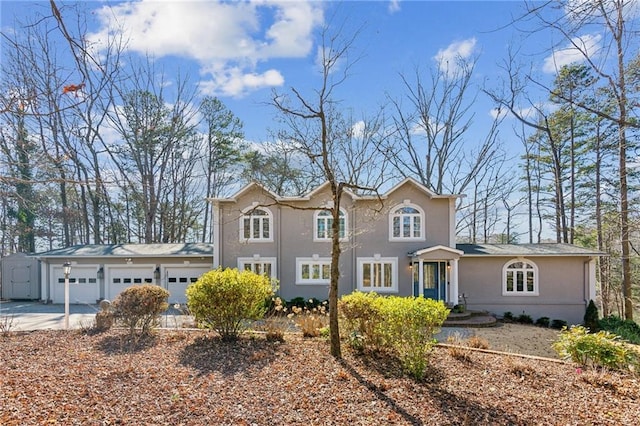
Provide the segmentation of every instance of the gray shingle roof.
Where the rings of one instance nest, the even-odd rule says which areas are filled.
[[[570,244],[556,243],[542,243],[538,244],[457,244],[456,248],[464,252],[464,256],[561,256],[605,256],[606,254],[593,249],[585,248]]]
[[[32,256],[43,258],[56,257],[86,257],[86,258],[111,256],[116,257],[168,257],[173,256],[192,257],[213,256],[213,245],[201,243],[181,243],[179,244],[127,244],[105,245],[78,245],[44,252],[36,253]]]

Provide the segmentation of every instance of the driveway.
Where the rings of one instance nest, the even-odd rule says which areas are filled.
[[[52,330],[64,330],[65,304],[45,304],[35,301],[0,301],[0,331],[26,331],[51,329]],[[93,325],[96,313],[100,310],[99,305],[89,304],[69,304],[69,325],[70,329],[88,328]],[[167,327],[175,327],[185,319],[177,310],[171,308],[162,315],[162,326]]]

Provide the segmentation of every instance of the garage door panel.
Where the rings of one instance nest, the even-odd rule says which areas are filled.
[[[156,265],[147,265],[149,266],[129,267],[111,267],[106,270],[107,283],[106,294],[107,299],[114,300],[117,296],[119,294],[127,288],[136,285],[151,284],[155,284],[153,271]]]
[[[186,288],[192,283],[198,280],[201,275],[209,271],[210,267],[165,267],[165,277],[166,287],[170,294],[169,299],[169,304],[186,304]]]
[[[69,279],[69,303],[76,304],[95,304],[100,297],[99,290],[99,285],[97,277],[97,268],[93,267],[84,268],[80,267],[72,267]],[[54,282],[52,299],[53,303],[64,303],[65,289],[65,280],[62,268],[56,268],[54,271]]]

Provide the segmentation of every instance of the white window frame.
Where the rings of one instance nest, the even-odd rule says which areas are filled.
[[[296,258],[296,285],[326,285],[330,284],[330,278],[331,258],[309,257],[311,258]],[[303,272],[305,264],[309,269],[310,272],[316,266],[321,274],[321,278],[303,278]],[[326,278],[322,277],[323,273],[322,272],[325,267],[328,267],[328,275]]]
[[[357,272],[357,284],[358,290],[365,292],[370,292],[374,291],[377,293],[394,293],[398,292],[398,257],[383,257],[375,256],[368,258],[358,258],[357,263],[358,267]],[[375,266],[372,265],[381,265],[381,271],[384,275],[385,270],[384,265],[389,264],[391,265],[391,287],[375,286],[364,286],[364,269],[365,265]]]
[[[239,238],[241,242],[273,242],[273,236],[274,232],[273,225],[273,213],[267,208],[254,205],[249,207],[248,207],[242,211],[242,215],[239,220]],[[253,237],[254,233],[254,220],[256,219],[260,220],[260,230],[258,238]],[[268,224],[269,231],[268,237],[262,237],[263,233],[262,229],[263,229],[265,218]],[[249,219],[249,238],[245,238],[245,220]],[[266,216],[260,215],[253,216],[252,212],[260,210],[266,213]]]
[[[406,199],[404,203],[396,205],[390,210],[389,217],[389,241],[425,241],[425,214],[423,209],[418,205],[408,202],[410,201]],[[402,235],[403,221],[405,217],[409,219],[411,236],[407,237],[394,235],[394,219],[399,217],[400,223],[400,232]],[[418,229],[419,234],[417,237],[414,233],[414,221],[417,216],[420,220],[420,225]],[[411,208],[417,210],[418,213],[398,213],[398,209]]]
[[[276,268],[277,262],[277,258],[273,257],[261,257],[255,256],[253,257],[241,257],[237,259],[237,267],[239,271],[244,271],[247,265],[250,265],[250,270],[256,273],[256,265],[261,265],[261,272],[266,264],[270,265],[271,271],[271,275],[268,277],[277,279],[277,272]]]
[[[539,279],[538,281],[539,271],[537,265],[530,260],[522,258],[517,258],[509,261],[503,266],[502,275],[502,296],[539,296]],[[532,272],[533,290],[531,291],[527,290],[527,280],[526,278],[527,272]],[[518,273],[522,273],[523,284],[522,291],[517,291],[517,278]],[[508,275],[510,272],[517,277],[513,280],[513,289],[508,291]],[[512,265],[520,262],[531,266],[531,268],[511,268]]]
[[[330,210],[317,210],[314,214],[314,231],[313,235],[314,237],[314,241],[331,241],[331,227],[330,225],[333,218]],[[340,221],[343,222],[343,235],[340,236],[340,241],[347,241],[348,223],[348,215],[346,211],[342,208],[340,208]],[[324,228],[327,236],[323,237],[319,236],[320,227],[319,224],[320,221],[324,222]],[[320,216],[324,213],[329,213],[329,216]]]

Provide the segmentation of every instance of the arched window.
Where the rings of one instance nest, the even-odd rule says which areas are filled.
[[[240,237],[241,241],[273,241],[272,232],[273,224],[271,212],[268,209],[260,207],[252,207],[245,210],[240,220]]]
[[[316,212],[314,216],[314,240],[319,241],[326,241],[331,239],[331,236],[333,220],[332,212],[329,210],[322,210]],[[347,216],[344,210],[340,209],[339,216],[339,235],[340,239],[346,239],[347,220]]]
[[[539,294],[538,281],[538,269],[534,262],[523,259],[514,259],[505,264],[503,268],[503,295],[531,295],[536,296]]]
[[[424,229],[424,213],[421,208],[415,205],[405,202],[405,203],[392,209],[390,216],[390,240],[425,240]]]

